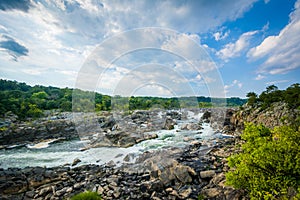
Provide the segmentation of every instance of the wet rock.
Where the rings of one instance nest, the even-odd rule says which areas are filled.
[[[77,158],[76,157],[73,161],[72,166],[74,166],[81,162],[81,160]]]
[[[171,130],[174,129],[175,124],[176,126],[176,121],[170,117],[167,117],[165,121],[165,123],[163,127],[163,128],[167,130]]]

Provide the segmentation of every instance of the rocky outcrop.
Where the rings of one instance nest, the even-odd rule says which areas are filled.
[[[233,133],[235,129],[234,125],[230,121],[234,113],[237,112],[237,108],[207,108],[209,109],[205,109],[200,121],[203,122],[210,123],[212,128],[217,131],[218,131],[226,133]]]
[[[290,125],[296,121],[296,120],[300,115],[300,111],[296,109],[290,109],[286,103],[282,102],[276,102],[271,105],[271,106],[264,110],[259,106],[254,107],[247,105],[247,104],[242,107],[241,108],[238,112],[234,113],[230,121],[230,122],[235,128],[238,132],[241,132],[244,128],[244,123],[247,122],[251,122],[255,124],[262,124],[269,128],[274,128],[275,126]]]
[[[24,122],[18,122],[12,123],[8,126],[5,126],[5,129],[0,130],[0,145],[4,145],[6,146],[13,145],[28,144],[38,142],[49,139],[64,138],[68,140],[78,138],[78,133],[77,135],[75,131],[75,127],[74,123],[69,120],[61,119],[55,120],[39,120]]]

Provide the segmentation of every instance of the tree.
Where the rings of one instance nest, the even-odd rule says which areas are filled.
[[[27,113],[28,116],[30,117],[37,118],[42,116],[43,115],[43,111],[42,110],[38,108],[36,104],[29,104],[29,109]]]
[[[257,94],[253,92],[248,92],[250,93],[247,93],[246,97],[248,97],[248,102],[247,100],[248,105],[254,105],[257,101]]]
[[[266,88],[266,93],[268,94],[278,90],[278,87],[274,85],[271,85]]]

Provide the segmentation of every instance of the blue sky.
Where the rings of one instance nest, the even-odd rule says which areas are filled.
[[[171,96],[197,95],[227,97],[237,96],[244,98],[249,91],[260,93],[269,85],[274,84],[282,89],[300,81],[300,0],[229,0],[159,1],[140,1],[64,0],[0,0],[0,78],[25,82],[31,85],[37,84],[64,87],[78,87],[108,94]]]

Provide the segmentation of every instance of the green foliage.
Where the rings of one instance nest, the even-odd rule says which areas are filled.
[[[246,97],[248,97],[248,102],[247,100],[248,105],[254,105],[257,101],[257,94],[253,92],[248,92],[250,93],[247,93]]]
[[[300,131],[288,126],[277,127],[271,130],[261,125],[246,124],[246,127],[241,137],[246,141],[242,146],[242,153],[229,157],[228,162],[231,169],[226,175],[227,184],[247,191],[252,199],[298,199],[295,196],[297,191],[299,197],[300,185]]]
[[[205,199],[204,195],[200,194],[198,196],[198,200],[204,200]]]
[[[42,116],[43,115],[43,111],[40,109],[39,109],[37,105],[33,104],[29,104],[29,109],[27,113],[28,116],[30,117],[37,118]]]
[[[100,194],[99,196],[97,193],[98,192],[94,192],[86,191],[87,192],[83,192],[76,195],[72,197],[71,196],[71,200],[100,200],[102,199]]]
[[[261,108],[263,110],[269,107],[273,103],[283,101],[281,102],[286,102],[290,108],[294,109],[299,108],[300,104],[300,84],[298,83],[297,83],[292,85],[285,90],[278,90],[278,86],[272,85],[268,86],[265,91],[263,91],[257,98],[257,96],[254,92],[250,92],[247,94],[248,100],[247,102],[249,106],[259,105]]]

